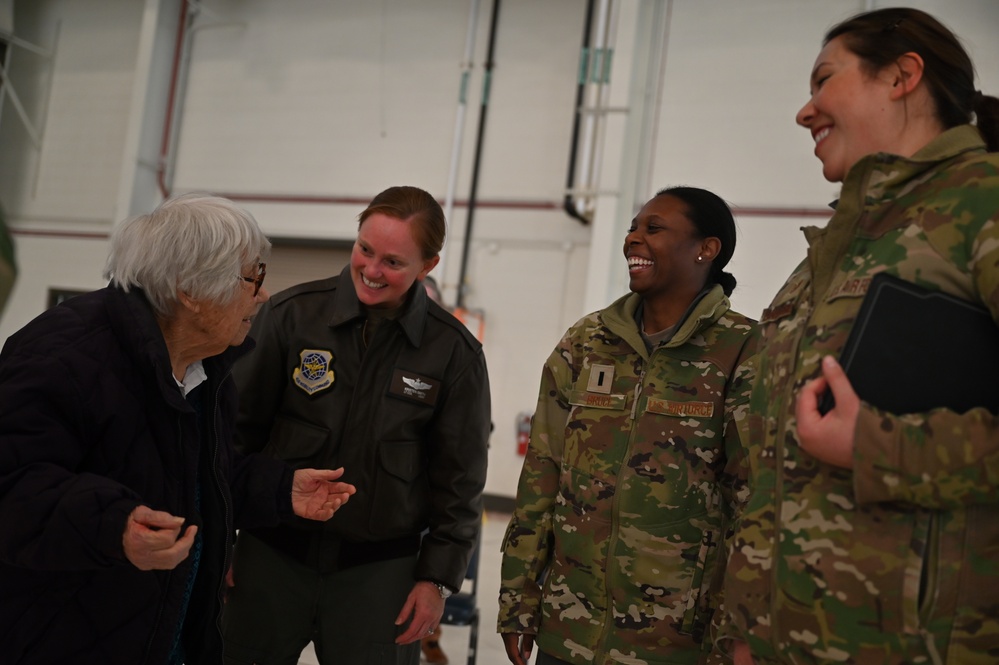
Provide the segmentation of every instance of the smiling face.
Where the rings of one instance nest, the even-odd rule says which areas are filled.
[[[400,306],[415,281],[426,276],[439,260],[438,256],[425,260],[413,236],[411,223],[377,212],[367,217],[361,225],[351,254],[350,273],[359,301],[368,307],[381,308],[392,308]]]
[[[862,60],[845,46],[841,37],[836,37],[824,47],[817,58],[811,76],[811,98],[796,115],[796,122],[810,131],[815,141],[815,155],[822,161],[824,178],[832,182],[841,182],[851,167],[864,156],[881,151],[901,153],[897,148],[900,127],[904,127],[904,117],[899,121],[897,105],[892,97],[898,78],[890,67],[873,76],[863,69]]]
[[[647,298],[660,295],[697,293],[704,286],[707,264],[697,261],[703,250],[703,239],[698,237],[697,229],[686,215],[687,205],[679,199],[668,195],[659,195],[647,202],[634,219],[625,240],[624,254],[628,262],[631,290]]]

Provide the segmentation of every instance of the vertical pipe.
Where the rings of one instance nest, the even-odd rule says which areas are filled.
[[[180,5],[181,12],[177,32],[168,96],[166,113],[161,144],[160,158],[157,170],[157,182],[162,198],[170,197],[172,186],[172,162],[175,139],[173,132],[176,110],[178,106],[177,99],[180,73],[185,57],[185,41],[189,18],[189,11],[188,0],[181,0]]]
[[[577,189],[581,190],[585,201],[591,196],[593,175],[592,171],[594,163],[593,155],[599,125],[603,122],[602,114],[603,90],[604,89],[602,72],[608,56],[605,49],[606,41],[607,16],[610,0],[601,0],[597,12],[597,22],[593,43],[591,64],[588,74],[587,96],[592,98],[592,103],[586,102],[583,109],[585,127],[582,137],[582,155],[579,161],[581,170],[577,178]]]
[[[458,169],[460,157],[467,105],[467,95],[478,22],[480,0],[471,0],[464,56],[462,67],[457,114],[454,132],[444,210],[446,222],[450,225],[452,221]],[[440,260],[438,268],[441,279],[442,298],[446,291],[446,287],[448,248],[445,246],[440,253]]]
[[[490,24],[490,32],[484,71],[483,89],[478,126],[477,139],[469,199],[467,206],[467,220],[466,224],[456,306],[464,308],[467,288],[466,281],[467,266],[472,235],[483,144],[490,92],[497,27],[500,4],[500,0],[494,0]]]
[[[592,114],[594,121],[591,127],[592,136],[585,188],[590,194],[590,201],[594,200],[599,189],[600,173],[599,169],[603,159],[604,133],[607,122],[606,110],[609,94],[610,73],[613,50],[613,40],[617,27],[617,8],[611,0],[600,8],[605,15],[601,16],[600,27],[601,33],[598,37],[603,55],[600,70],[595,73],[598,78],[595,91],[596,99]]]
[[[571,217],[585,224],[589,224],[589,220],[580,213],[576,205],[573,193],[576,179],[576,166],[580,138],[581,122],[585,100],[586,86],[591,58],[590,43],[595,0],[588,0],[585,17],[580,56],[580,63],[575,103],[575,109],[567,173],[566,190],[563,205],[565,212]]]

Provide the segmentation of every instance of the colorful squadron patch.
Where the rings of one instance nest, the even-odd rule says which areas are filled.
[[[293,372],[293,381],[301,389],[310,395],[332,387],[335,380],[335,374],[331,367],[331,363],[334,355],[328,350],[304,349],[300,353],[300,364]]]

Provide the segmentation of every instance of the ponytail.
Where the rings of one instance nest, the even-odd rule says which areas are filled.
[[[999,152],[999,99],[989,95],[984,95],[979,90],[974,93],[973,108],[976,118],[976,124],[989,152]]]
[[[719,268],[713,268],[711,280],[721,286],[726,296],[731,296],[736,286],[736,279],[734,275]]]

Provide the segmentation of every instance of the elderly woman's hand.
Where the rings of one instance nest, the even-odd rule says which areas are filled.
[[[823,376],[810,382],[803,387],[796,401],[796,414],[800,444],[802,448],[823,462],[844,468],[853,468],[854,434],[860,408],[860,401],[840,364],[830,355],[822,359]],[[835,400],[835,407],[823,416],[818,409],[818,403],[828,386]]]
[[[334,470],[314,469],[300,469],[295,472],[292,490],[292,503],[295,514],[304,518],[322,521],[330,519],[338,508],[343,505],[356,490],[354,486],[347,483],[334,481],[342,476],[344,471],[342,467]]]
[[[174,568],[187,557],[192,546],[197,532],[197,526],[191,526],[181,535],[184,518],[174,516],[166,512],[153,510],[147,506],[141,505],[134,509],[128,518],[123,536],[123,547],[126,558],[140,570],[170,570]]]

